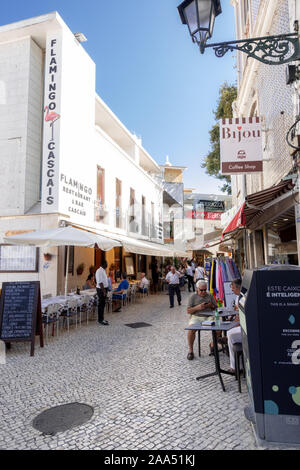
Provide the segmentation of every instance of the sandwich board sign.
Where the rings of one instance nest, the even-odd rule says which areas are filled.
[[[41,305],[40,284],[38,281],[28,282],[3,282],[2,289],[0,307],[0,340],[4,342],[10,347],[11,342],[31,342],[31,348],[30,355],[34,356],[35,338],[37,334],[40,338],[40,346],[43,347],[43,339],[42,320]]]

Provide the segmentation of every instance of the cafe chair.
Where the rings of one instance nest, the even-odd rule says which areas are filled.
[[[113,293],[112,291],[108,291],[107,294],[106,300],[106,304],[107,312],[112,312],[112,297]]]
[[[86,315],[86,323],[88,326],[88,322],[90,314],[93,313],[94,309],[94,299],[93,297],[89,295],[85,295],[82,300],[81,303],[80,307],[81,315],[82,317],[82,313],[85,313]]]
[[[239,392],[241,393],[241,372],[243,372],[243,376],[245,377],[245,367],[244,363],[243,350],[242,343],[235,343],[233,346],[233,350],[235,358],[235,376],[238,383]],[[242,371],[240,368],[240,363],[242,363]]]
[[[131,286],[130,291],[130,302],[132,303],[136,303],[137,291],[137,285],[135,284]]]
[[[47,307],[47,308],[46,312],[42,314],[42,322],[44,326],[46,334],[46,340],[48,343],[48,341],[49,326],[52,326],[52,336],[54,336],[54,329],[56,324],[56,328],[57,338],[59,334],[59,323],[61,311],[61,307],[62,308],[60,304],[52,304]]]
[[[128,289],[126,290],[124,290],[120,297],[122,297],[121,302],[121,310],[124,307],[128,306]]]
[[[61,315],[64,319],[64,322],[67,322],[67,326],[68,332],[69,334],[70,328],[70,319],[75,317],[76,324],[76,328],[77,328],[78,318],[78,303],[76,299],[72,299],[67,302],[67,308],[63,311]],[[81,313],[79,308],[80,320],[80,324],[81,322]]]

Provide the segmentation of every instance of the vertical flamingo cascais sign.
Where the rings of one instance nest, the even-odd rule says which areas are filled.
[[[263,171],[262,131],[260,118],[255,117],[251,118],[242,118],[222,119],[220,122],[220,142],[221,164],[221,174],[226,175],[260,172]]]
[[[43,167],[42,190],[42,212],[54,212],[58,211],[59,166],[60,121],[61,89],[61,63],[62,41],[61,33],[57,31],[57,34],[51,34],[47,39],[47,44],[45,64],[45,80],[44,113],[43,153]]]

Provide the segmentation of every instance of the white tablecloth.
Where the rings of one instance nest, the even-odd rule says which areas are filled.
[[[41,303],[42,307],[42,312],[45,313],[49,305],[58,304],[62,307],[66,307],[68,302],[69,301],[74,299],[77,300],[78,306],[81,306],[84,296],[87,295],[90,297],[96,295],[96,290],[90,289],[92,290],[81,291],[83,292],[79,295],[75,294],[71,294],[67,296],[62,295],[45,299],[43,299]]]

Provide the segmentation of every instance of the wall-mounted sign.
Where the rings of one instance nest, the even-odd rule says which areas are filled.
[[[221,220],[222,213],[220,212],[209,212],[205,211],[187,210],[189,211],[185,211],[185,218],[191,219],[210,220]]]
[[[94,208],[93,189],[87,185],[80,181],[67,175],[60,173],[60,182],[62,194],[66,195],[65,196],[64,201],[64,211],[71,215],[75,214],[85,217],[92,207],[92,209]]]
[[[58,210],[58,196],[59,174],[59,154],[60,132],[60,113],[61,81],[61,51],[62,43],[60,34],[58,33],[47,37],[45,77],[44,115],[43,167],[42,198],[42,212],[54,212]]]
[[[260,118],[254,117],[252,118],[242,118],[222,119],[220,122],[220,141],[221,163],[221,174],[227,175],[260,172],[263,170],[263,163],[262,134]]]
[[[225,211],[225,202],[223,201],[214,201],[202,200],[198,200],[196,204],[196,207],[200,205],[201,207],[205,211],[209,211],[213,212],[218,211]]]

